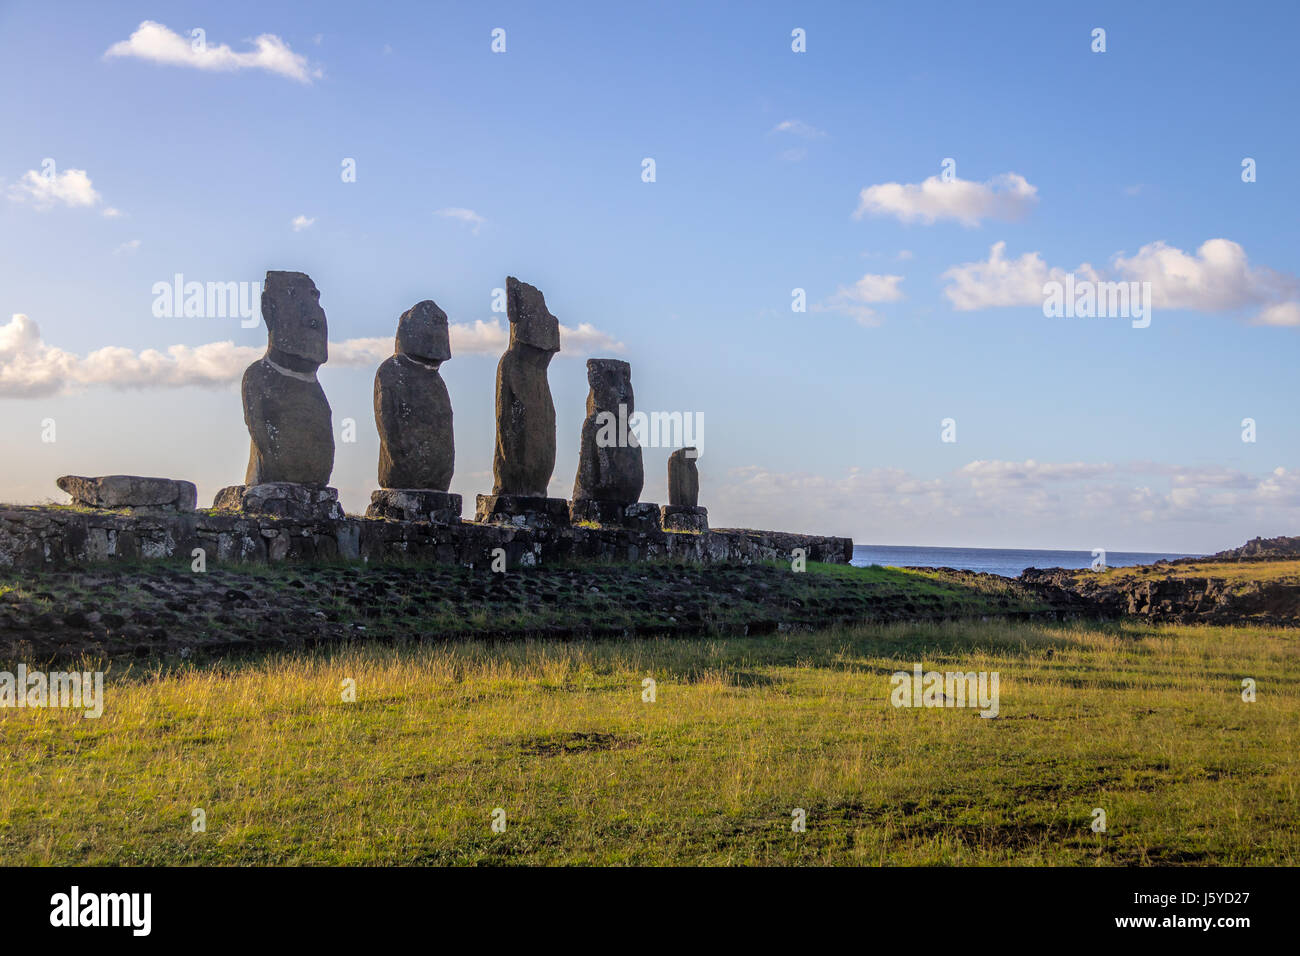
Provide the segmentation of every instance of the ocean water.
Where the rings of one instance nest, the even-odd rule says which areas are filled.
[[[1014,578],[1027,568],[1052,568],[1081,569],[1091,567],[1094,559],[1091,551],[1067,551],[1026,549],[1014,550],[976,548],[927,548],[895,546],[854,545],[852,563],[856,566],[879,565],[889,567],[925,566],[986,572]],[[1107,567],[1117,567],[1151,564],[1159,560],[1194,556],[1177,554],[1107,551],[1105,557]]]

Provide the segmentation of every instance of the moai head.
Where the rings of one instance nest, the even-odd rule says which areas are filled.
[[[510,345],[524,344],[545,352],[558,352],[560,348],[558,320],[548,311],[541,291],[512,277],[508,277],[506,286],[507,296],[507,313],[510,324]]]
[[[588,359],[587,364],[587,375],[590,388],[587,405],[587,411],[589,415],[602,410],[617,412],[620,405],[626,406],[628,415],[634,410],[634,397],[630,377],[630,364],[624,361],[612,359]]]
[[[262,315],[268,330],[268,349],[320,366],[328,359],[328,333],[326,316],[319,302],[319,292],[310,277],[300,272],[268,271],[261,298]]]
[[[427,363],[436,365],[451,358],[447,314],[431,300],[423,300],[401,315],[395,339],[395,353],[406,354]]]

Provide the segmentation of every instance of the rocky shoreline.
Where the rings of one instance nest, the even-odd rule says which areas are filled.
[[[1162,623],[1300,627],[1300,537],[1255,538],[1241,547],[1200,558],[1180,558],[1144,566],[1110,569],[1104,572],[1056,568],[1026,570],[1016,579],[1060,612],[1110,617],[1135,616]]]

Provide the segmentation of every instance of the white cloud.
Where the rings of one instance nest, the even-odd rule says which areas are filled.
[[[1159,241],[1143,246],[1131,259],[1118,254],[1113,261],[1117,271],[1127,279],[1152,282],[1153,304],[1158,307],[1213,312],[1230,310],[1275,302],[1290,296],[1300,295],[1300,283],[1294,278],[1263,267],[1252,267],[1243,248],[1238,243],[1218,237],[1204,242],[1193,255]]]
[[[944,291],[956,310],[965,311],[1001,306],[1043,305],[1043,285],[1049,281],[1064,281],[1067,271],[1058,267],[1049,268],[1038,252],[1026,253],[1016,259],[1007,259],[1005,255],[1006,241],[1000,241],[992,245],[988,260],[950,267],[941,276],[950,283]],[[1098,280],[1099,274],[1086,262],[1073,270],[1076,278]]]
[[[872,326],[880,324],[878,314],[869,306],[876,303],[898,301],[905,297],[899,286],[904,277],[900,275],[865,274],[850,287],[842,286],[824,302],[812,305],[813,312],[834,312],[851,316],[861,325]]]
[[[139,239],[132,239],[121,244],[114,249],[114,254],[134,254],[140,247],[143,242]]]
[[[471,209],[455,207],[441,209],[436,211],[435,215],[456,220],[472,226],[472,233],[477,235],[480,227],[487,221],[481,216]]]
[[[299,232],[309,228],[315,223],[316,219],[308,217],[304,215],[298,215],[291,222],[292,227],[295,232]]]
[[[1022,217],[1037,201],[1037,189],[1019,174],[1008,172],[981,183],[959,179],[945,180],[935,175],[918,184],[904,184],[893,182],[869,186],[861,191],[859,205],[853,216],[856,220],[868,215],[891,216],[905,223],[920,222],[928,225],[942,219],[954,219],[969,227],[977,226],[985,218],[1014,221]]]
[[[1280,468],[1253,476],[1229,469],[1146,462],[1041,462],[973,461],[937,478],[922,478],[899,468],[854,469],[837,478],[801,473],[780,473],[752,465],[720,475],[707,503],[719,526],[768,527],[778,514],[784,530],[853,535],[858,543],[1041,547],[1178,549],[1177,541],[1218,539],[1229,547],[1257,534],[1277,534],[1300,523],[1300,470]]]
[[[129,39],[115,43],[105,52],[105,57],[131,57],[167,65],[188,67],[202,70],[228,72],[246,69],[264,70],[306,84],[323,75],[321,70],[310,65],[305,56],[294,53],[286,42],[274,34],[261,34],[252,41],[253,50],[235,53],[226,43],[214,46],[176,33],[159,23],[147,20],[142,22]]]
[[[1263,307],[1253,320],[1264,325],[1300,325],[1300,280],[1293,276],[1250,264],[1241,245],[1226,239],[1206,240],[1193,255],[1160,241],[1143,246],[1134,256],[1115,255],[1109,277],[1085,263],[1072,270],[1076,280],[1151,282],[1152,305],[1157,308],[1181,309],[1212,313]],[[1039,252],[1028,252],[1015,259],[1005,258],[1005,241],[993,244],[988,260],[952,266],[941,275],[949,283],[943,292],[957,310],[966,311],[1001,306],[1042,306],[1044,284],[1049,281],[1064,282],[1067,272],[1058,266],[1049,268]]]
[[[825,132],[798,119],[789,119],[778,124],[769,132],[774,133],[786,133],[807,139],[824,138]]]
[[[114,207],[107,207],[102,211],[102,215],[106,218],[114,219],[119,218],[123,215],[120,210]]]
[[[1259,313],[1255,320],[1256,324],[1280,326],[1300,326],[1300,302],[1285,302],[1268,306]]]
[[[147,349],[139,352],[111,345],[80,356],[44,343],[38,325],[24,314],[15,314],[0,330],[0,396],[15,398],[47,396],[86,386],[101,385],[119,389],[170,388],[189,386],[225,386],[239,381],[246,367],[265,353],[262,346],[237,346],[229,340],[196,346],[174,345],[163,350]],[[452,324],[449,328],[453,355],[499,355],[508,345],[508,330],[499,319]],[[389,335],[330,342],[330,367],[375,367],[393,353],[393,337]],[[578,357],[596,353],[623,352],[624,345],[588,323],[572,328],[560,325],[561,354]]]
[[[102,197],[94,188],[91,180],[84,169],[68,169],[49,175],[33,170],[27,171],[19,181],[9,188],[9,197],[15,202],[30,202],[38,209],[44,210],[56,205],[87,208],[98,204]]]

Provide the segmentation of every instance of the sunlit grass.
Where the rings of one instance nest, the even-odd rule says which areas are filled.
[[[1150,578],[1166,579],[1210,578],[1223,580],[1231,584],[1255,585],[1261,583],[1300,583],[1300,559],[1262,562],[1198,562],[1186,564],[1177,564],[1138,566],[1109,569],[1102,573],[1101,580],[1111,581]]]
[[[0,710],[0,863],[142,863],[1129,864],[1155,863],[1292,864],[1299,863],[1300,675],[1295,632],[1248,629],[990,623],[869,626],[756,638],[374,646],[194,667],[112,667],[101,720],[51,710]],[[974,710],[893,708],[888,677],[919,662],[927,668],[1000,672],[1000,717],[982,720]],[[807,810],[807,833],[790,832],[793,809]],[[1241,679],[1257,680],[1258,701],[1242,702]],[[1107,811],[1107,833],[1088,828],[1097,807]],[[207,832],[191,832],[192,809],[206,811]],[[506,810],[506,833],[490,830],[493,809]],[[356,703],[342,700],[342,681],[355,680]],[[642,702],[645,678],[655,681],[656,700]]]

